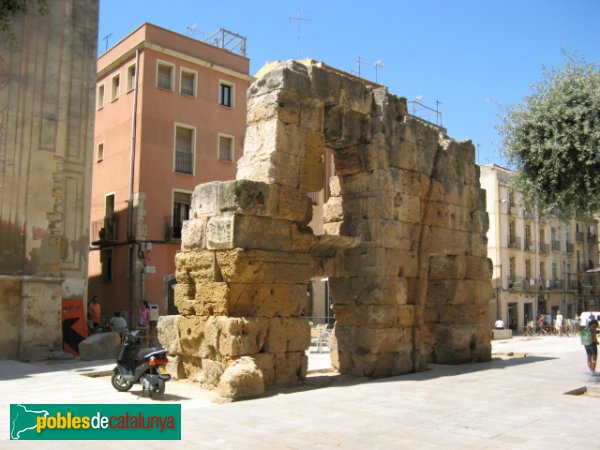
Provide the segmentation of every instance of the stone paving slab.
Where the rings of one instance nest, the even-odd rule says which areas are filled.
[[[305,386],[278,390],[263,398],[226,404],[211,403],[212,394],[186,382],[168,382],[164,403],[182,403],[182,442],[130,443],[151,448],[218,448],[222,449],[253,448],[317,449],[344,448],[501,449],[580,449],[600,448],[595,432],[600,399],[589,395],[564,395],[569,391],[585,386],[600,388],[600,378],[592,377],[587,371],[584,351],[577,337],[551,337],[519,338],[493,342],[494,352],[504,358],[512,352],[516,357],[509,359],[496,358],[488,363],[456,366],[434,365],[426,372],[378,380],[370,380],[316,373],[309,378]],[[128,393],[115,392],[107,377],[91,378],[81,374],[112,370],[112,361],[30,364],[0,360],[0,385],[4,400],[0,405],[0,440],[8,439],[9,403],[153,403],[135,387]],[[77,442],[80,448],[121,448],[125,443],[105,440],[101,443]],[[44,448],[65,448],[70,443],[45,441]],[[39,448],[39,442],[19,442],[19,448]],[[309,357],[321,358],[318,364],[323,365],[328,354],[309,353]],[[16,447],[17,443],[4,443],[1,448]]]

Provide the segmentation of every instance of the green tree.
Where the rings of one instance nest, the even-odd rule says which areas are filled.
[[[516,171],[514,180],[516,187],[523,193],[525,204],[538,206],[542,212],[548,212],[555,208],[570,216],[576,211],[585,215],[600,212],[600,73],[594,64],[567,54],[564,66],[544,70],[542,78],[532,89],[531,95],[525,97],[524,102],[513,106],[506,107],[500,115],[502,123],[497,127],[503,139],[503,152]]]
[[[5,42],[14,47],[17,44],[12,30],[12,21],[15,16],[19,14],[24,14],[27,10],[30,4],[35,4],[37,11],[41,14],[47,13],[47,0],[0,0],[0,40]]]

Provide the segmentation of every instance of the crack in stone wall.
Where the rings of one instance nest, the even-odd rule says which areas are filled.
[[[180,377],[186,377],[219,389],[222,394],[236,398],[260,395],[266,386],[295,383],[306,375],[310,329],[302,314],[308,303],[306,286],[313,275],[328,275],[336,322],[331,344],[333,365],[343,374],[376,377],[426,370],[428,362],[453,363],[490,360],[491,347],[486,313],[491,291],[491,265],[486,255],[487,215],[472,143],[450,140],[444,130],[409,117],[405,99],[312,60],[280,62],[265,69],[248,91],[248,125],[243,156],[239,162],[236,180],[199,185],[194,192],[190,215],[182,230],[182,252],[177,255],[175,301],[181,315],[160,318],[159,338],[175,357],[172,369]],[[307,225],[313,211],[307,194],[323,189],[325,148],[332,149],[336,175],[330,179],[330,197],[324,207],[324,236],[315,236]]]

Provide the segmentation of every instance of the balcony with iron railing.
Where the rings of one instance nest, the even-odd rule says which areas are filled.
[[[579,242],[584,242],[585,233],[583,232],[577,231],[576,234],[576,242],[581,243]]]
[[[524,245],[524,249],[525,251],[534,252],[536,251],[536,248],[535,241],[529,240],[531,239],[526,239]]]
[[[176,159],[175,160],[175,172],[187,174],[193,174],[193,154],[189,152],[182,151],[176,150],[175,155]]]
[[[588,243],[596,243],[597,241],[597,235],[593,233],[588,233],[588,240],[587,238]]]
[[[549,253],[549,246],[548,244],[544,242],[540,242],[539,245],[539,253],[545,255]]]
[[[579,288],[579,283],[577,279],[569,279],[566,284],[565,287],[566,289],[571,290],[578,290]]]
[[[92,222],[91,227],[91,231],[94,242],[98,241],[100,244],[114,242],[118,241],[118,216],[114,215],[115,216],[106,217],[103,219]]]
[[[165,216],[165,220],[164,239],[167,241],[176,241],[181,240],[181,234],[183,222],[179,217],[175,216]]]
[[[521,246],[521,241],[520,237],[509,235],[508,238],[508,248],[519,249],[519,251],[522,247]]]
[[[534,212],[529,210],[523,209],[522,214],[523,218],[527,220],[531,220],[535,219],[535,214]]]
[[[563,280],[558,278],[547,279],[545,285],[546,289],[557,290],[563,289]]]
[[[552,240],[551,243],[552,251],[560,251],[561,249],[560,241],[554,240]]]

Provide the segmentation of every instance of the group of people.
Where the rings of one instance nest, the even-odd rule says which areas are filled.
[[[128,331],[128,324],[126,318],[122,315],[120,311],[116,310],[105,326],[102,325],[101,318],[101,307],[98,296],[94,295],[91,302],[88,305],[88,312],[87,316],[88,322],[88,327],[90,334],[106,330],[115,331],[121,334]],[[148,301],[143,301],[138,311],[138,316],[137,327],[146,327],[150,320],[150,307]]]

